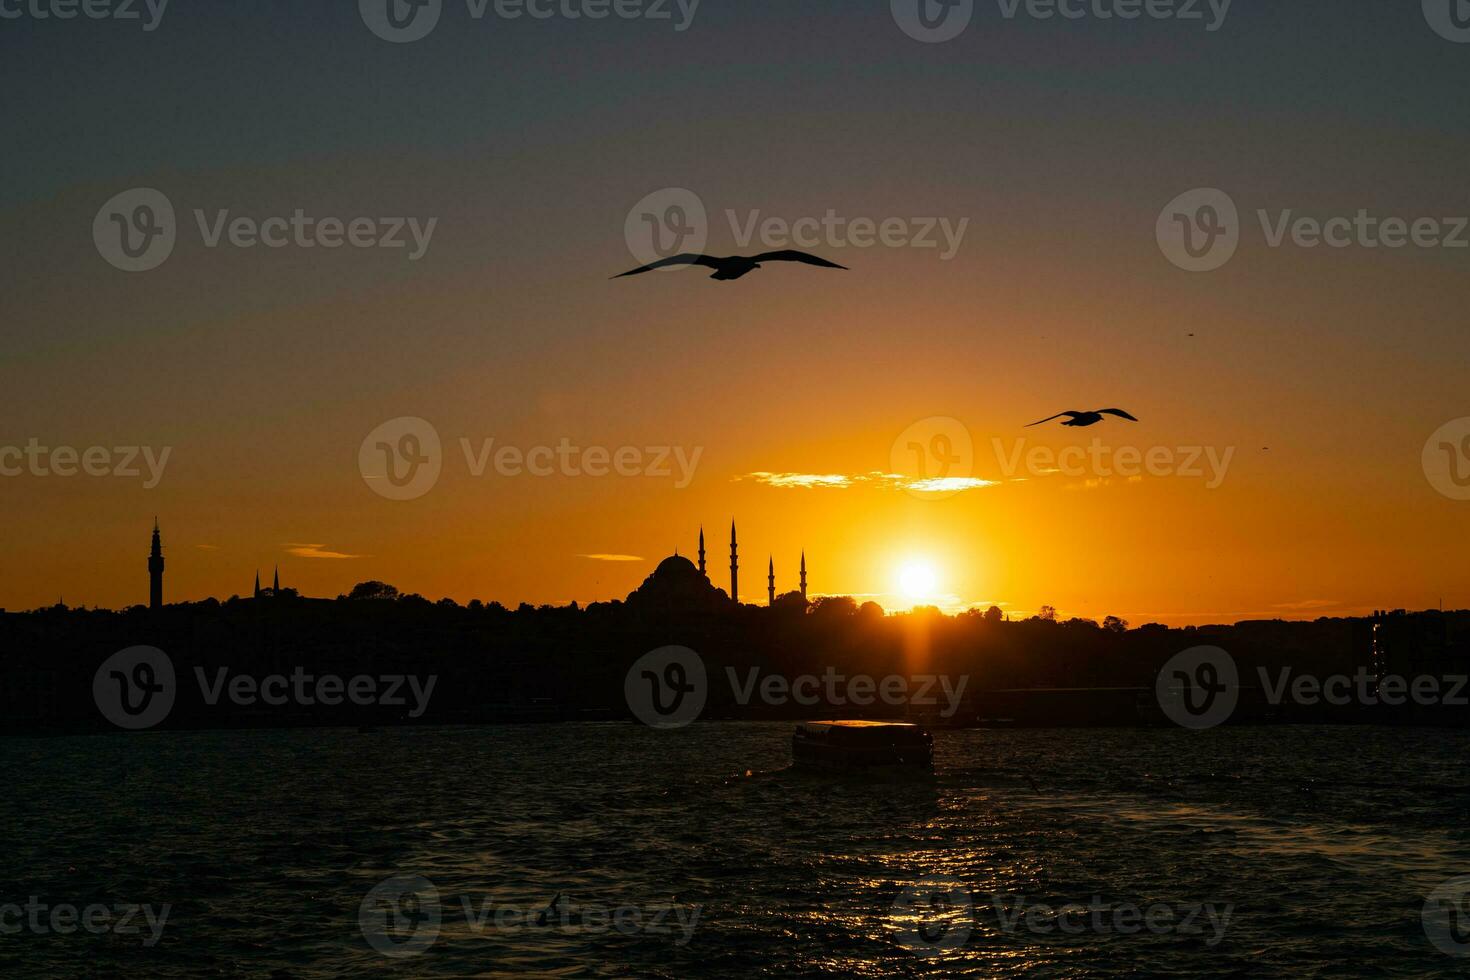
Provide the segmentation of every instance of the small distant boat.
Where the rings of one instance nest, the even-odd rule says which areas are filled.
[[[798,723],[792,738],[793,764],[799,767],[828,770],[859,770],[929,771],[932,767],[932,736],[928,731],[912,723],[862,720],[835,720]]]

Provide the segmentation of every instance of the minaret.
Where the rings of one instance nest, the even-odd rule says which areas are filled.
[[[768,604],[773,606],[776,598],[773,556],[768,561]]]
[[[261,594],[260,579],[258,569],[256,569],[253,593],[253,598],[257,599],[261,598]]]
[[[273,597],[279,594],[280,589],[278,565],[275,568],[273,582],[273,588],[272,593]]]
[[[804,601],[807,596],[807,578],[804,550],[801,555],[800,576],[800,591]]]
[[[738,562],[736,528],[735,523],[732,519],[730,569],[731,583],[730,594],[733,601],[738,603]]]
[[[163,603],[162,581],[165,562],[161,552],[160,532],[157,518],[155,518],[155,526],[153,530],[151,551],[148,561],[148,569],[150,577],[150,609],[161,609]]]
[[[707,577],[706,566],[706,555],[704,533],[701,525],[699,533],[698,568],[699,573]]]

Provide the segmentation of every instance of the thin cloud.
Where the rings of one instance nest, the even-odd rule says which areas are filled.
[[[579,557],[596,561],[613,562],[641,562],[647,560],[640,556],[625,555],[619,554],[582,554],[577,556]]]
[[[952,493],[998,485],[998,481],[967,477],[920,478],[874,471],[863,474],[823,474],[757,471],[736,478],[735,482],[750,480],[778,489],[845,489],[860,486],[870,486],[884,489],[907,490],[917,492]]]
[[[365,556],[325,550],[326,546],[322,544],[291,543],[287,545],[287,553],[297,557],[313,559],[353,559],[360,558]]]
[[[761,471],[745,475],[736,479],[751,479],[769,486],[780,488],[845,488],[864,478],[837,474],[774,473]]]
[[[1314,599],[1309,599],[1295,602],[1273,604],[1272,609],[1301,610],[1332,608],[1338,608],[1341,604],[1338,600]]]

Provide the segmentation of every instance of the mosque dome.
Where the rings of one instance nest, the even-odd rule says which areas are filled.
[[[676,554],[663,560],[656,568],[653,573],[654,579],[661,580],[679,578],[692,579],[696,577],[702,577],[693,563],[688,559]]]
[[[639,588],[629,595],[627,601],[632,605],[658,608],[695,610],[723,607],[728,601],[726,594],[712,585],[704,574],[689,559],[675,555],[662,560]]]

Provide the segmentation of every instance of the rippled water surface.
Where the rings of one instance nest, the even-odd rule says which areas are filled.
[[[1451,976],[1467,965],[1431,945],[1420,920],[1426,896],[1438,883],[1470,871],[1465,733],[1376,729],[1240,729],[1209,731],[972,731],[936,733],[936,776],[931,782],[857,782],[807,777],[789,770],[788,724],[703,724],[663,733],[624,723],[444,729],[123,735],[0,742],[8,799],[0,903],[170,905],[158,944],[145,946],[150,932],[59,935],[26,927],[0,935],[0,976],[547,976],[568,977],[1247,976]],[[1068,904],[1228,910],[1222,938],[1202,912],[1193,931],[1085,927],[1071,935],[1014,910]],[[375,886],[393,877],[427,878],[439,898],[409,907],[363,903]],[[419,939],[422,953],[389,958],[369,944],[362,923],[389,923],[388,943]],[[421,931],[431,912],[439,916],[437,939]]]

